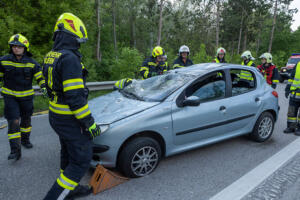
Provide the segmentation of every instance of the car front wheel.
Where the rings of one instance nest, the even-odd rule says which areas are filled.
[[[161,147],[157,141],[149,137],[139,137],[132,140],[128,143],[124,147],[121,152],[119,159],[119,167],[123,173],[127,176],[132,178],[141,177],[145,176],[153,172],[158,165],[161,157]]]
[[[269,139],[271,136],[273,132],[274,126],[274,118],[272,114],[268,112],[263,112],[256,122],[253,130],[251,134],[250,132],[250,136],[254,141],[259,142],[263,142]]]

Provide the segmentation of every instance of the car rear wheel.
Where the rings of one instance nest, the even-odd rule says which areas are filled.
[[[259,142],[263,142],[269,139],[271,136],[273,132],[274,126],[274,118],[272,114],[268,112],[263,112],[256,122],[253,130],[251,134],[250,132],[250,136],[254,141]]]
[[[138,177],[142,177],[147,175],[153,172],[158,165],[161,157],[161,147],[157,141],[149,137],[139,137],[130,141],[122,150],[119,159],[119,167],[126,176],[134,178]]]

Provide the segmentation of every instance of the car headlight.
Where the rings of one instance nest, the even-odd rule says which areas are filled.
[[[281,71],[285,72],[288,70],[284,69]]]
[[[100,126],[101,133],[102,133],[106,132],[109,128],[109,124],[96,124]]]

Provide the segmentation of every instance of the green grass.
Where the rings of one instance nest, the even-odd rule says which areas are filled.
[[[49,105],[48,101],[49,101],[48,99],[44,98],[41,96],[34,96],[34,113],[43,111],[48,110],[48,105]],[[111,92],[113,90],[104,90],[102,91],[94,91],[90,92],[88,99],[90,99],[89,100],[94,98]],[[3,117],[4,111],[4,103],[3,99],[4,98],[0,99],[0,117]]]

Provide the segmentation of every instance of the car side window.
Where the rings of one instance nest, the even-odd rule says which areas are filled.
[[[230,73],[232,85],[232,96],[234,96],[246,93],[253,90],[256,86],[255,81],[256,81],[255,76],[250,70],[232,69],[231,68]]]
[[[220,71],[211,74],[203,80],[196,83],[188,88],[187,87],[186,93],[186,97],[193,96],[197,96],[203,102],[205,101],[209,101],[218,99],[226,97],[225,96],[225,85],[226,85],[224,72]]]

